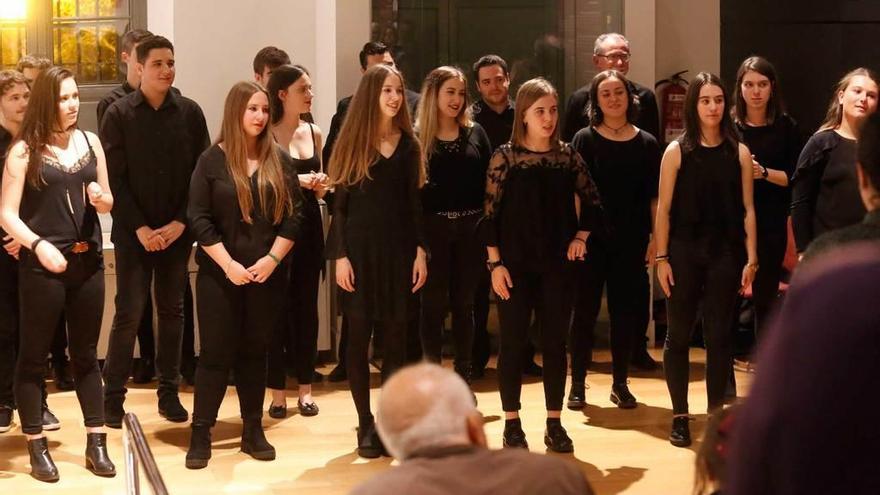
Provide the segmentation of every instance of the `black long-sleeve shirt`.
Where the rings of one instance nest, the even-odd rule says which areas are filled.
[[[470,128],[461,128],[459,136],[455,141],[438,143],[427,164],[427,182],[422,190],[422,199],[423,209],[426,214],[445,212],[466,213],[475,210],[481,213],[483,205],[486,172],[492,152],[491,144],[482,127],[477,123]]]
[[[489,139],[493,152],[501,145],[510,141],[512,132],[515,113],[514,109],[513,102],[509,101],[507,106],[503,112],[499,113],[495,112],[490,106],[481,99],[472,105],[473,118],[482,127]]]
[[[136,88],[132,87],[126,80],[119,86],[115,88],[101,99],[97,105],[97,121],[99,126],[107,109],[116,101],[134,92]],[[172,87],[171,89],[176,95],[180,95],[180,91],[176,88]]]
[[[586,113],[587,105],[590,100],[590,84],[574,92],[569,98],[566,104],[562,134],[563,141],[570,142],[578,131],[589,125],[589,118]],[[655,96],[652,90],[629,80],[630,89],[638,98],[639,113],[634,124],[642,130],[646,131],[659,141],[662,139],[659,135],[659,112]]]
[[[114,244],[140,248],[135,232],[139,227],[159,228],[175,220],[186,223],[186,211],[190,177],[200,154],[211,144],[202,109],[193,101],[170,90],[159,109],[153,109],[139,89],[110,105],[101,123],[100,136],[105,150],[110,185],[114,195],[113,223],[111,237]],[[175,244],[188,244],[192,241],[185,232]]]
[[[592,231],[598,226],[600,207],[598,190],[581,156],[567,144],[556,150],[537,152],[509,144],[500,146],[490,160],[486,184],[485,213],[480,226],[485,245],[499,248],[503,261],[539,268],[563,261],[570,241],[578,230]],[[579,195],[581,201],[580,216],[576,214],[574,195]]]
[[[261,207],[256,172],[251,178],[251,190],[252,202],[251,223],[244,222],[235,186],[228,170],[225,151],[218,145],[214,145],[202,154],[192,175],[187,213],[191,230],[200,246],[211,246],[221,242],[233,259],[245,266],[249,266],[268,253],[278,236],[295,241],[299,230],[304,202],[293,159],[278,146],[276,150],[281,160],[287,189],[294,208],[277,224],[273,224],[272,217],[275,204],[270,191],[266,206]],[[203,250],[197,250],[196,259],[200,266],[215,264]]]
[[[803,252],[814,238],[826,232],[858,223],[863,219],[866,211],[859,192],[856,165],[857,141],[841,137],[835,130],[826,130],[815,133],[808,141],[801,153],[796,170],[792,179],[792,195],[791,212],[794,234],[798,252]]]

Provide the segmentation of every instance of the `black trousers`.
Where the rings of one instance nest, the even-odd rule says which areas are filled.
[[[302,385],[311,384],[317,355],[318,317],[318,291],[321,272],[321,266],[313,257],[299,256],[294,247],[289,266],[290,276],[284,300],[284,315],[273,330],[268,353],[267,384],[270,389],[284,390],[286,382],[286,373],[285,350],[293,355],[298,383]]]
[[[689,351],[690,337],[700,308],[702,309],[704,342],[706,349],[706,376],[709,411],[713,411],[723,406],[724,393],[729,375],[731,354],[731,323],[739,289],[745,258],[741,246],[714,246],[706,241],[685,241],[672,238],[669,247],[669,256],[675,284],[667,301],[668,328],[664,349],[664,368],[674,414],[688,414]]]
[[[350,388],[353,400],[359,417],[364,420],[371,418],[370,397],[369,347],[373,330],[374,322],[360,315],[347,314],[348,338],[346,351],[347,369]],[[376,324],[381,327],[383,333],[382,344],[383,355],[382,370],[382,383],[396,371],[403,366],[407,358],[407,321],[383,321]]]
[[[431,247],[431,258],[428,265],[429,276],[421,294],[421,323],[420,330],[423,353],[426,360],[437,363],[441,361],[443,325],[447,311],[451,310],[455,353],[454,366],[459,373],[469,376],[473,344],[474,324],[473,304],[475,292],[480,276],[484,271],[481,244],[477,241],[475,229],[479,215],[473,215],[451,219],[440,215],[425,215],[425,226],[428,243]]]
[[[570,264],[566,262],[539,270],[516,266],[507,266],[513,283],[508,300],[499,302],[499,313],[501,329],[500,350],[498,361],[500,395],[504,412],[519,411],[522,381],[523,352],[529,341],[528,333],[533,309],[540,308],[537,313],[542,334],[543,360],[543,380],[546,409],[552,411],[561,410],[563,400],[567,368],[565,341],[571,315]]]
[[[14,407],[15,403],[13,391],[13,382],[19,333],[18,320],[19,316],[18,271],[18,262],[4,252],[0,252],[0,406]]]
[[[787,245],[787,232],[784,228],[778,232],[759,232],[757,236],[757,249],[760,266],[752,285],[752,295],[755,311],[755,334],[758,339],[766,327],[770,316],[775,308],[778,297],[779,283],[782,278],[783,269],[782,265]]]
[[[93,251],[67,255],[68,266],[65,272],[58,274],[49,273],[40,264],[36,257],[23,251],[19,274],[20,319],[21,329],[14,388],[23,432],[27,434],[38,434],[42,432],[41,412],[43,399],[42,391],[46,359],[50,350],[60,314],[64,312],[67,324],[71,367],[78,398],[86,427],[99,427],[104,425],[102,394],[103,390],[96,350],[104,308],[104,274],[101,255]]]
[[[229,371],[234,370],[236,387],[242,419],[261,419],[266,386],[266,365],[267,347],[271,332],[282,316],[285,288],[288,279],[284,270],[276,270],[263,284],[253,283],[237,286],[228,280],[218,266],[202,265],[196,279],[197,309],[201,350],[195,377],[193,424],[213,426],[226,391]]]
[[[158,318],[159,345],[156,362],[160,380],[158,395],[177,394],[178,388],[182,337],[184,322],[183,300],[186,286],[188,282],[187,265],[190,252],[189,246],[175,244],[167,250],[155,253],[147,253],[143,249],[120,246],[116,248],[117,283],[116,308],[104,369],[107,399],[123,399],[127,391],[125,385],[130,373],[135,340],[143,314],[146,302],[151,297],[151,284],[155,281],[155,295]]]
[[[588,253],[583,264],[577,268],[577,290],[571,336],[572,383],[584,383],[588,365],[591,360],[595,325],[601,305],[603,289],[607,287],[607,299],[610,322],[610,340],[613,365],[613,383],[626,383],[629,363],[635,339],[643,336],[648,321],[650,290],[644,259],[646,244],[640,242],[623,244],[611,243],[592,236],[589,240]]]

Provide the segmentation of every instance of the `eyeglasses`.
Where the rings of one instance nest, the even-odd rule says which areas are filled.
[[[605,58],[613,62],[629,62],[631,55],[628,53],[621,53],[617,54],[613,54],[609,55],[602,54],[597,56]]]

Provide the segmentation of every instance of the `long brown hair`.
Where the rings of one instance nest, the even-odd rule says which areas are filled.
[[[766,114],[767,124],[772,125],[776,118],[785,114],[785,109],[776,70],[772,64],[764,58],[759,56],[751,56],[742,62],[737,72],[733,95],[731,114],[736,124],[746,125],[747,106],[742,93],[743,79],[748,72],[753,71],[767,78],[771,86],[771,92],[767,103]]]
[[[529,80],[522,84],[517,92],[515,103],[515,115],[510,144],[523,148],[527,133],[524,121],[524,116],[526,112],[538,99],[549,95],[559,100],[557,91],[553,85],[545,79],[540,77]],[[558,150],[562,148],[563,144],[560,138],[559,122],[557,119],[557,123],[550,141],[551,146]]]
[[[217,142],[223,143],[226,156],[227,169],[234,183],[242,216],[246,223],[253,223],[252,214],[254,207],[252,200],[251,181],[247,172],[247,149],[245,132],[241,124],[250,98],[259,91],[266,94],[268,101],[268,93],[259,85],[253,82],[242,81],[235,84],[226,97],[220,135]],[[281,151],[274,143],[269,133],[269,122],[258,136],[256,149],[259,165],[256,172],[259,206],[264,215],[270,218],[274,224],[279,224],[285,215],[293,213],[293,203],[286,185],[286,180],[279,155]],[[271,203],[272,209],[271,215],[268,209]],[[270,204],[269,191],[272,199]]]
[[[439,124],[438,111],[438,102],[440,89],[449,79],[459,79],[467,90],[467,82],[463,71],[455,67],[449,66],[443,66],[435,69],[428,74],[422,86],[420,99],[417,112],[417,121],[416,126],[422,146],[422,156],[426,164],[435,150],[436,146],[436,136]],[[469,93],[465,90],[464,102],[456,119],[459,126],[467,128],[473,127],[473,120],[471,112]]]
[[[47,146],[53,133],[66,130],[58,129],[59,123],[59,112],[60,90],[62,81],[75,77],[71,71],[63,67],[54,66],[41,71],[34,82],[27,108],[18,136],[25,143],[28,154],[26,181],[31,187],[38,189],[45,184],[41,174],[43,149]]]
[[[721,115],[719,130],[720,135],[727,150],[736,154],[740,140],[729,111],[730,96],[722,80],[718,76],[708,72],[699,72],[690,83],[685,96],[684,113],[685,130],[678,139],[683,150],[689,153],[701,145],[702,136],[701,120],[699,116],[698,106],[701,89],[705,86],[716,86],[721,89],[725,106],[724,110]]]
[[[876,73],[867,68],[859,67],[849,72],[842,77],[837,84],[834,89],[824,121],[816,132],[832,129],[836,129],[841,125],[843,116],[842,105],[838,102],[839,94],[847,89],[855,77],[862,76],[869,78],[876,84],[880,84],[880,80],[878,80]]]
[[[390,76],[398,77],[405,92],[405,82],[399,71],[389,65],[377,64],[365,72],[353,97],[328,166],[328,171],[331,181],[335,185],[350,186],[370,178],[369,169],[379,158],[378,148],[381,142],[379,131],[382,116],[379,101],[385,79]],[[425,182],[425,171],[418,142],[414,136],[408,108],[402,94],[401,108],[393,119],[392,125],[400,129],[403,135],[409,137],[418,153],[413,153],[419,161],[419,178],[418,183],[421,187]]]

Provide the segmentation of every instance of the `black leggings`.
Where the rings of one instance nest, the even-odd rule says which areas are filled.
[[[420,333],[423,352],[426,360],[439,363],[441,359],[443,325],[447,311],[451,308],[455,352],[454,367],[460,373],[469,374],[474,335],[474,294],[483,270],[483,252],[476,238],[475,230],[479,214],[452,219],[437,215],[427,215],[425,223],[428,243],[431,247],[431,259],[428,266],[429,276],[422,292]]]
[[[779,232],[773,232],[769,233],[759,232],[757,238],[757,249],[760,268],[756,274],[752,286],[753,301],[755,310],[755,331],[756,339],[760,337],[767,324],[769,317],[774,310],[783,270],[782,264],[784,259],[787,243],[787,232],[784,228]]]
[[[368,354],[373,325],[372,321],[359,315],[348,314],[346,317],[348,329],[348,339],[346,351],[347,369],[350,388],[359,418],[363,420],[372,417],[370,406],[370,383],[369,360]],[[383,321],[381,325],[383,337],[382,383],[406,362],[407,327],[407,321]]]
[[[668,327],[664,350],[664,368],[674,414],[688,414],[689,352],[690,337],[698,314],[698,309],[702,308],[703,333],[706,350],[706,375],[709,412],[713,411],[723,406],[724,395],[729,375],[731,354],[731,325],[744,263],[741,247],[724,246],[720,248],[711,248],[707,242],[681,241],[673,238],[670,242],[669,255],[675,284],[667,301]]]
[[[639,243],[624,246],[611,244],[591,236],[585,262],[578,270],[578,287],[571,334],[572,350],[572,383],[583,383],[592,354],[595,324],[601,305],[603,287],[607,285],[607,298],[610,321],[610,338],[613,366],[613,383],[625,385],[628,375],[628,367],[635,339],[644,335],[647,324],[650,289],[644,259],[646,245]]]
[[[34,435],[42,433],[41,413],[43,398],[42,391],[46,359],[52,344],[61,311],[66,315],[68,328],[70,360],[78,398],[86,427],[99,427],[104,425],[103,406],[103,388],[96,350],[104,308],[104,272],[100,253],[67,254],[68,265],[66,271],[60,274],[52,274],[42,267],[36,257],[23,250],[19,276],[20,312],[21,332],[15,379],[15,392],[23,433]]]
[[[286,383],[284,352],[286,348],[294,356],[298,383],[302,385],[311,384],[317,355],[318,317],[318,291],[321,272],[320,263],[310,256],[299,256],[295,249],[291,257],[290,278],[285,299],[286,317],[282,317],[273,330],[268,356],[267,386],[272,389],[284,390]]]
[[[542,333],[543,353],[543,379],[546,410],[559,411],[562,407],[566,377],[567,365],[565,339],[569,323],[571,310],[569,265],[565,263],[539,271],[525,269],[508,265],[513,284],[509,299],[498,303],[501,331],[498,364],[501,400],[504,412],[514,412],[522,409],[520,404],[524,347],[530,342],[528,334],[532,310],[536,308]]]
[[[245,419],[261,419],[266,380],[266,357],[269,335],[281,314],[282,301],[287,277],[283,270],[277,270],[263,284],[253,283],[237,286],[231,283],[220,269],[206,263],[201,266],[196,280],[197,308],[201,349],[195,380],[193,424],[203,426],[213,426],[221,403],[225,394],[230,369],[234,370],[236,390],[239,398],[241,417]]]

